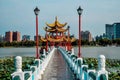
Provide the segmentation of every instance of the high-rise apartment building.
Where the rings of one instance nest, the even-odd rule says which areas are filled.
[[[106,37],[111,40],[114,39],[120,38],[120,23],[116,23],[112,24],[106,24],[105,28],[106,26]]]
[[[19,43],[20,39],[20,32],[16,31],[17,32],[13,32],[13,41],[18,41]]]
[[[18,32],[18,31],[14,32],[9,31],[5,33],[5,41],[9,42],[18,41],[19,43],[20,39],[20,32]]]
[[[120,23],[114,23],[113,25],[113,29],[114,35],[113,34],[114,39],[120,38]]]
[[[3,42],[5,38],[4,37],[3,35],[0,35],[0,42]]]
[[[29,41],[30,39],[30,35],[23,35],[22,38],[23,41]]]
[[[5,41],[10,42],[14,41],[13,40],[12,37],[13,39],[13,32],[9,31],[5,33]]]
[[[88,40],[89,42],[92,41],[92,36],[90,32],[88,31],[81,31],[81,34],[82,40]]]
[[[114,28],[113,30],[113,25],[109,24],[106,24],[106,37],[111,40],[113,39],[113,38],[114,30],[113,32]]]

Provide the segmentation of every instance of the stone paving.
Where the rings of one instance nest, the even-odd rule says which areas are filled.
[[[62,55],[56,50],[54,54],[47,67],[45,71],[43,77],[42,75],[42,80],[75,80],[73,73],[71,71],[64,60]]]

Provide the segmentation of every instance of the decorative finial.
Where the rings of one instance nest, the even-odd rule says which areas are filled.
[[[16,72],[22,72],[22,57],[20,56],[16,56],[15,59],[15,66]]]
[[[44,28],[47,30],[47,27]]]
[[[104,55],[100,55],[98,58],[98,66],[99,70],[105,70],[105,56]]]
[[[56,22],[57,20],[57,15],[55,18]]]

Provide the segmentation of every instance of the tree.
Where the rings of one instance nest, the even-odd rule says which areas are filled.
[[[104,46],[113,44],[112,43],[112,41],[106,38],[98,40],[98,44]]]

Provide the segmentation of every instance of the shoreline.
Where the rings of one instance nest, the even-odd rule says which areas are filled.
[[[30,47],[23,46],[19,47],[11,46],[7,46],[9,47],[0,47],[1,48],[36,48],[36,46]],[[80,46],[84,48],[85,47],[120,47],[120,46],[90,46],[84,45],[86,46]],[[77,46],[71,46],[74,47],[79,47]],[[41,47],[43,46],[39,46],[39,48]]]

